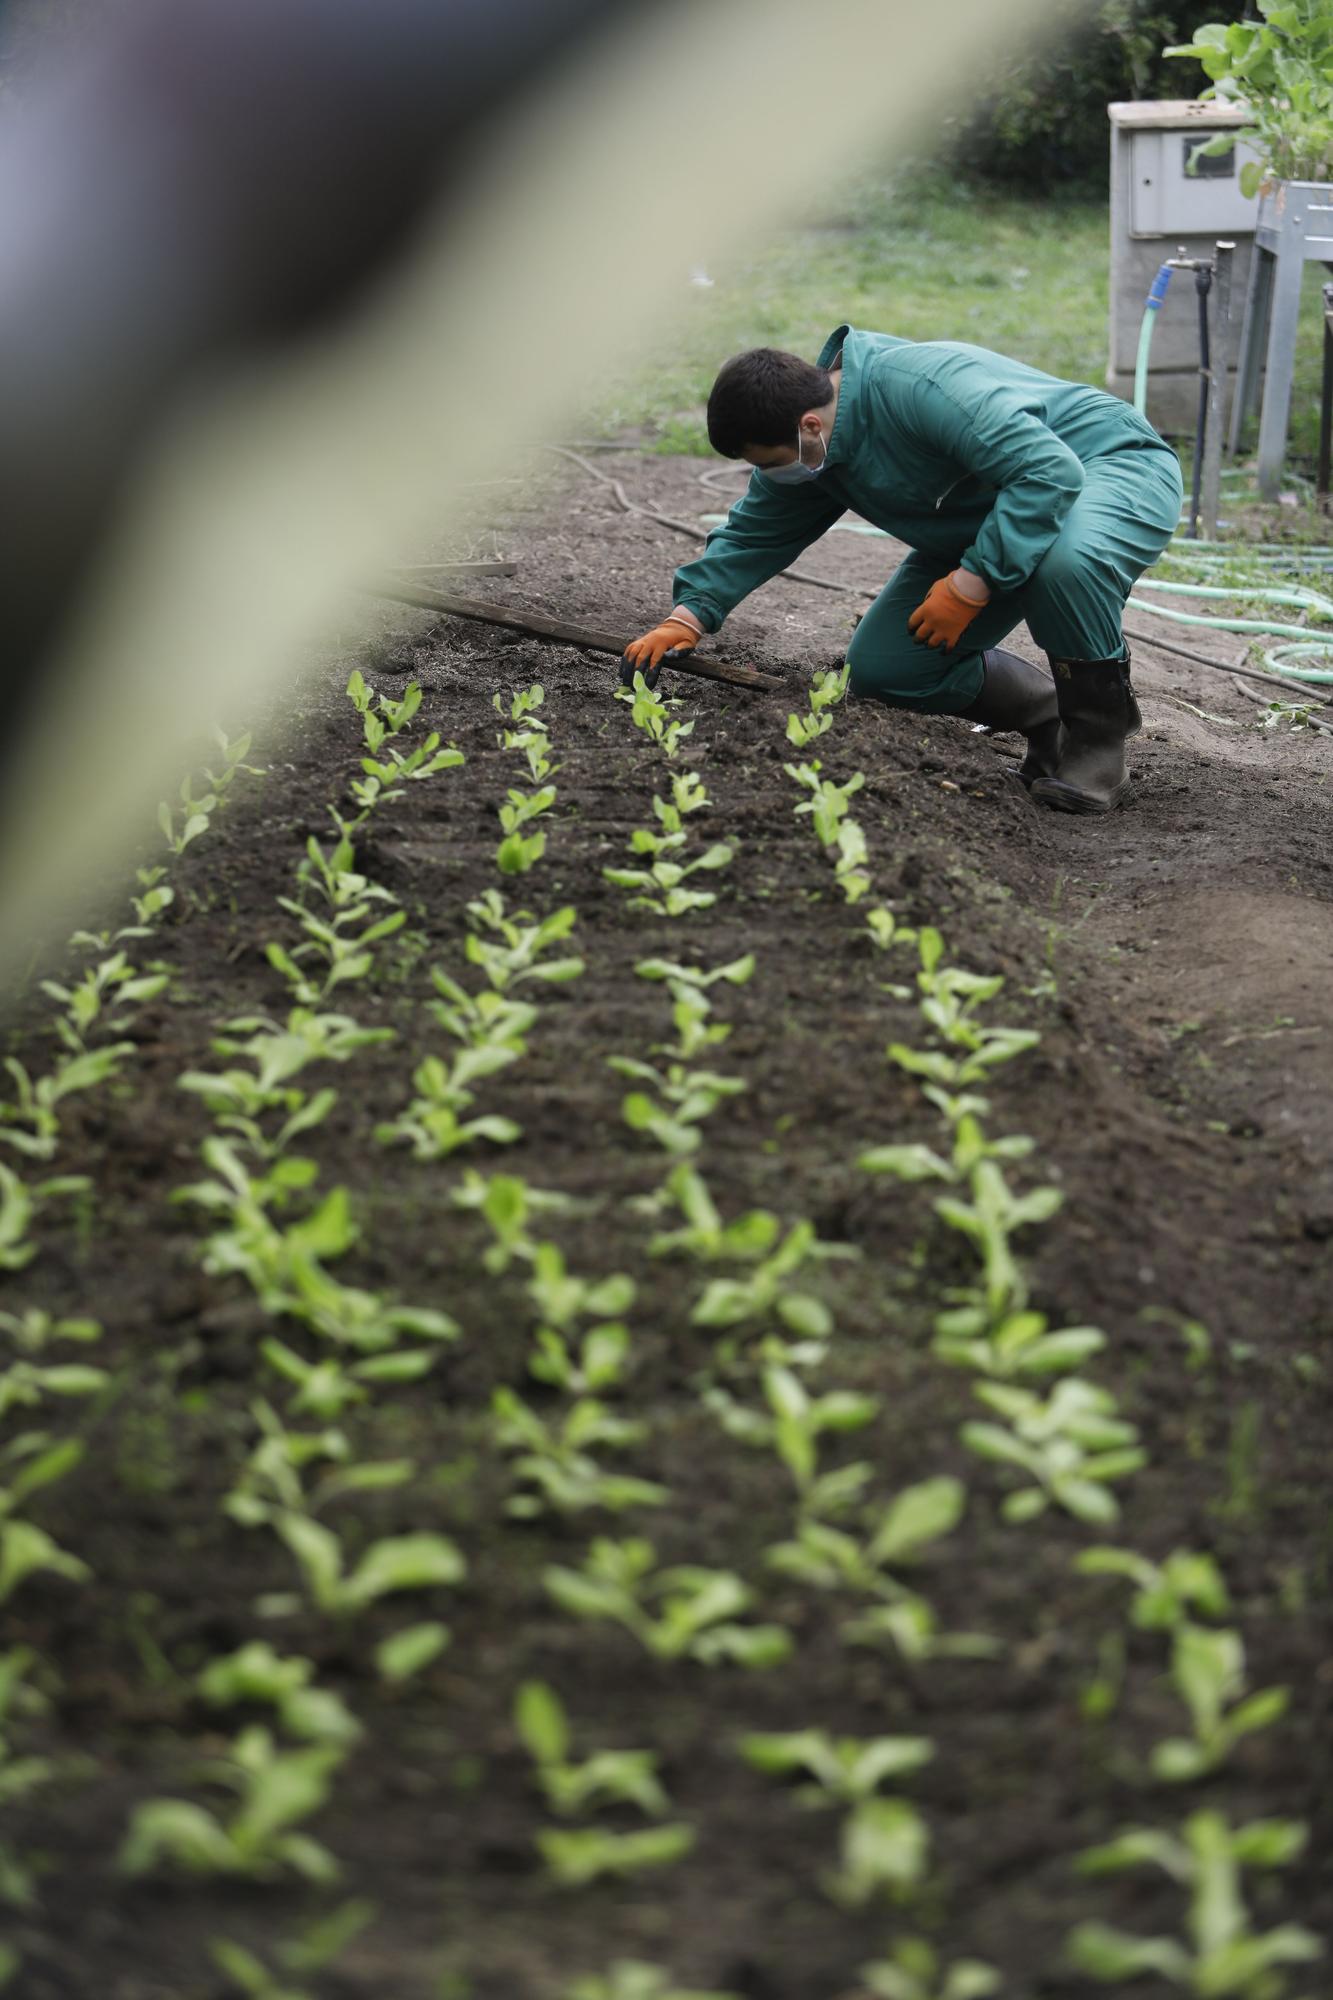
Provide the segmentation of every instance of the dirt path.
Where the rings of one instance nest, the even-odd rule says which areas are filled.
[[[1110,1342],[1098,1370],[1148,1450],[1114,1535],[1158,1560],[1180,1545],[1213,1552],[1227,1577],[1254,1687],[1288,1686],[1292,1712],[1186,1796],[1148,1782],[1148,1750],[1180,1725],[1155,1634],[1123,1633],[1124,1588],[1071,1572],[1089,1531],[1054,1512],[1018,1530],[1001,1519],[1004,1478],[957,1442],[976,1406],[967,1377],[930,1357],[933,1315],[972,1268],[923,1189],[867,1181],[856,1156],[884,1140],[939,1142],[935,1118],[884,1047],[920,1035],[908,957],[880,964],[857,939],[783,773],[785,703],[684,684],[712,838],[736,843],[736,867],[688,936],[706,964],[754,951],[761,971],[726,1000],[725,1064],[747,1087],[708,1128],[707,1180],[727,1216],[761,1205],[860,1251],[813,1281],[837,1313],[836,1386],[878,1397],[876,1421],[830,1454],[871,1463],[878,1492],[947,1472],[973,1484],[966,1527],[932,1554],[921,1581],[946,1630],[991,1634],[998,1656],[918,1663],[840,1644],[835,1597],[774,1576],[764,1553],[792,1530],[791,1482],[774,1460],[726,1438],[697,1396],[711,1349],[689,1317],[700,1274],[647,1253],[640,1212],[661,1164],[620,1118],[624,1085],[604,1056],[647,1050],[662,1034],[662,995],[632,969],[679,938],[603,881],[662,778],[609,694],[612,663],[386,609],[311,663],[289,742],[257,746],[270,771],[178,865],[177,991],[138,1026],[134,1089],[79,1107],[63,1169],[94,1176],[96,1212],[55,1232],[28,1297],[53,1312],[98,1311],[117,1392],[88,1422],[86,1461],[53,1495],[42,1521],[94,1567],[95,1588],[37,1581],[20,1598],[17,1634],[51,1664],[50,1705],[32,1749],[79,1763],[15,1814],[17,1845],[42,1857],[34,1903],[18,1917],[24,2000],[226,2000],[206,1942],[224,1934],[268,1957],[327,1905],[295,1885],[121,1878],[113,1859],[133,1805],[152,1795],[195,1797],[231,1723],[200,1702],[193,1679],[208,1660],[256,1636],[256,1603],[293,1585],[285,1551],[220,1512],[253,1439],[255,1395],[278,1393],[256,1356],[272,1325],[239,1283],[200,1271],[200,1219],[169,1199],[198,1170],[201,1112],[176,1079],[207,1062],[220,1020],[281,1005],[265,953],[305,844],[358,769],[359,739],[342,689],[353,664],[386,690],[421,681],[424,724],[459,742],[468,762],[379,815],[359,857],[410,914],[387,974],[354,994],[358,1017],[399,1037],[336,1074],[337,1112],[309,1140],[324,1185],[349,1186],[363,1235],[339,1275],[454,1312],[465,1332],[423,1385],[345,1414],[357,1455],[416,1464],[414,1484],[363,1499],[348,1534],[447,1531],[467,1554],[468,1582],[434,1608],[453,1636],[437,1663],[397,1689],[377,1680],[370,1648],[405,1618],[383,1608],[342,1627],[300,1608],[261,1628],[344,1697],[367,1731],[313,1828],[379,1917],[315,1986],[326,2000],[564,2000],[570,1980],[626,1955],[745,2000],[864,2000],[856,1969],[910,1927],[1003,1968],[1006,2000],[1088,2000],[1103,1990],[1061,1968],[1068,1926],[1090,1916],[1146,1933],[1178,1927],[1180,1897],[1148,1875],[1082,1885],[1069,1856],[1130,1822],[1170,1823],[1198,1804],[1309,1823],[1307,1855],[1256,1898],[1263,1925],[1296,1919],[1333,1936],[1333,1624],[1328,1449],[1333,1402],[1333,1097],[1325,1031],[1333,951],[1333,744],[1263,731],[1229,683],[1140,647],[1135,662],[1146,718],[1132,806],[1102,823],[1040,812],[1004,772],[1001,748],[955,721],[848,707],[829,740],[830,765],[867,774],[858,802],[881,895],[905,923],[937,923],[961,965],[1006,977],[1000,1017],[1040,1028],[1040,1048],[995,1075],[993,1130],[1034,1139],[1031,1174],[1062,1189],[1061,1217],[1031,1237],[1035,1301],[1056,1325],[1096,1323]],[[526,1374],[532,1318],[517,1270],[488,1275],[482,1225],[448,1201],[464,1165],[419,1164],[369,1138],[439,1036],[425,1015],[431,964],[462,964],[465,901],[495,881],[496,804],[514,775],[496,744],[491,694],[541,679],[561,773],[549,854],[523,887],[539,908],[575,902],[584,978],[550,993],[531,1051],[486,1102],[524,1128],[503,1165],[581,1204],[554,1223],[572,1269],[635,1277],[633,1410],[648,1426],[632,1471],[670,1487],[673,1504],[649,1515],[506,1518],[512,1475],[489,1430],[496,1387],[542,1396]],[[927,1732],[940,1751],[911,1789],[930,1825],[937,1867],[918,1904],[842,1909],[819,1892],[836,1822],[798,1809],[734,1751],[742,1733],[819,1726],[854,1735]],[[546,1816],[511,1720],[515,1687],[536,1675],[561,1691],[581,1750],[652,1745],[695,1852],[650,1879],[561,1893],[540,1874],[532,1840]],[[591,1534],[650,1533],[663,1560],[734,1569],[796,1643],[778,1677],[654,1660],[622,1631],[557,1616],[540,1583],[545,1564],[578,1562]],[[503,487],[486,536],[521,564],[495,598],[629,631],[663,612],[684,538],[624,512],[580,472],[561,467],[541,494]],[[727,626],[732,652],[789,673],[797,706],[807,670],[838,658],[857,600],[775,581]],[[610,461],[631,492],[675,515],[712,507],[696,463],[625,453]],[[835,532],[807,560],[819,573],[874,589],[892,561],[888,544]]]

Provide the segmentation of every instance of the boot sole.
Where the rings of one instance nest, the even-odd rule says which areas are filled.
[[[1106,814],[1121,805],[1130,790],[1130,782],[1127,778],[1104,799],[1052,778],[1035,778],[1029,786],[1029,795],[1050,808],[1087,816]]]

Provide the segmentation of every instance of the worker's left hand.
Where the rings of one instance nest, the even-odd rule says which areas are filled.
[[[989,598],[989,591],[982,579],[967,571],[959,569],[938,580],[908,620],[909,630],[918,642],[942,650],[952,650],[959,642],[966,628],[984,607]]]

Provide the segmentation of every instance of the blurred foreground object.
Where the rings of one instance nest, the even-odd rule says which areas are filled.
[[[69,922],[92,872],[136,840],[212,714],[242,715],[358,584],[423,527],[442,531],[465,510],[464,487],[572,408],[606,374],[668,335],[681,267],[789,214],[862,156],[918,142],[942,81],[958,101],[960,48],[979,76],[995,42],[1037,22],[1047,0],[1015,0],[1000,20],[984,0],[942,0],[929,21],[884,0],[829,0],[819,40],[856,51],[832,91],[809,91],[810,17],[795,0],[399,0],[137,0],[39,76],[0,134],[0,583],[3,594],[6,781],[0,828],[0,958],[28,952],[33,931]],[[640,106],[646,82],[681,108],[669,146],[646,142]],[[796,102],[779,146],[758,145],[744,107]]]

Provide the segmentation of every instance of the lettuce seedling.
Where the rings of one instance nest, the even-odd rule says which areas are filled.
[[[1147,1454],[1136,1445],[1137,1428],[1116,1416],[1115,1396],[1078,1378],[1065,1378],[1045,1401],[1033,1392],[1007,1383],[974,1384],[974,1394],[1008,1420],[1008,1426],[982,1422],[965,1423],[959,1433],[964,1443],[979,1456],[1024,1471],[1033,1483],[1007,1496],[1002,1506],[1003,1518],[1014,1523],[1033,1520],[1054,1503],[1085,1522],[1104,1522],[1118,1518],[1119,1506],[1109,1484],[1144,1466]]]
[[[970,1202],[951,1196],[937,1198],[934,1208],[944,1222],[968,1238],[980,1262],[986,1311],[996,1321],[1026,1307],[1027,1286],[1012,1249],[1012,1238],[1019,1229],[1050,1220],[1063,1204],[1063,1194],[1054,1186],[1042,1186],[1016,1197],[996,1162],[987,1158],[974,1167],[969,1176]]]
[[[685,864],[657,859],[646,869],[602,868],[604,878],[619,887],[639,890],[627,904],[630,909],[646,909],[661,917],[677,918],[693,910],[708,907],[717,902],[716,893],[687,889],[682,885],[693,875],[702,871],[715,872],[727,868],[735,852],[727,842],[713,844],[693,861]]]
[[[682,745],[695,729],[695,721],[683,722],[673,717],[671,712],[682,706],[678,700],[667,697],[647,685],[641,672],[636,671],[632,688],[619,687],[615,691],[615,698],[630,705],[632,723],[643,731],[668,761],[674,760]]]
[[[439,999],[427,1002],[427,1010],[445,1031],[469,1048],[504,1046],[519,1056],[526,1051],[526,1039],[540,1015],[537,1006],[511,999],[491,988],[472,995],[437,966],[430,974]]]
[[[362,1735],[362,1728],[335,1692],[310,1686],[316,1670],[313,1661],[299,1656],[279,1656],[266,1641],[254,1640],[229,1655],[214,1660],[198,1675],[196,1684],[203,1701],[222,1708],[240,1703],[271,1705],[286,1733],[303,1741],[330,1743],[348,1747]]]
[[[1084,1574],[1121,1576],[1136,1586],[1130,1614],[1133,1624],[1143,1630],[1176,1630],[1196,1613],[1211,1618],[1225,1617],[1231,1608],[1225,1582],[1213,1557],[1182,1550],[1173,1551],[1160,1566],[1132,1550],[1101,1546],[1082,1551],[1075,1561],[1075,1569]]]
[[[351,1899],[308,1927],[301,1936],[278,1944],[275,1955],[282,1970],[281,1978],[271,1972],[253,1952],[225,1938],[209,1939],[209,1951],[218,1968],[247,2000],[312,2000],[311,1992],[284,1984],[288,1976],[304,1977],[320,1973],[329,1966],[374,1918],[376,1906],[364,1899]]]
[[[319,1432],[299,1432],[287,1428],[269,1404],[260,1399],[250,1407],[261,1434],[223,1506],[229,1517],[245,1527],[271,1526],[282,1512],[316,1514],[340,1498],[353,1494],[381,1491],[407,1483],[416,1471],[412,1460],[348,1462],[351,1448],[343,1431],[327,1428]],[[330,1464],[337,1470],[323,1473],[309,1496],[302,1477],[308,1466]]]
[[[861,1496],[874,1471],[867,1463],[843,1467],[835,1472],[818,1475],[820,1440],[828,1432],[850,1432],[871,1423],[880,1409],[880,1399],[837,1390],[812,1397],[789,1367],[771,1364],[762,1370],[762,1384],[770,1415],[737,1404],[726,1391],[714,1388],[703,1397],[728,1435],[745,1444],[773,1451],[792,1475],[804,1512],[817,1516],[828,1511],[843,1511]]]
[[[602,1805],[624,1804],[634,1806],[648,1818],[662,1818],[670,1809],[670,1801],[655,1773],[659,1759],[653,1751],[600,1751],[578,1764],[569,1761],[570,1733],[566,1711],[551,1687],[532,1680],[520,1686],[513,1713],[517,1734],[533,1759],[540,1785],[552,1810],[562,1817],[576,1817]]]
[[[204,1806],[177,1799],[149,1799],[136,1807],[117,1859],[121,1871],[132,1876],[154,1873],[166,1862],[193,1874],[273,1879],[288,1870],[320,1886],[336,1880],[339,1868],[327,1849],[296,1828],[327,1801],[333,1774],[345,1755],[339,1745],[320,1744],[295,1750],[279,1750],[269,1730],[252,1726],[233,1741],[227,1758],[215,1760],[209,1770],[214,1779],[239,1793],[239,1808],[226,1821]]]
[[[339,821],[340,830],[346,832],[361,826],[377,807],[402,798],[405,784],[426,780],[443,770],[460,767],[465,761],[464,754],[453,744],[441,747],[440,733],[433,732],[411,752],[406,754],[389,745],[381,758],[368,756],[361,759],[362,779],[351,781],[351,794],[360,811],[356,819],[350,822]]]
[[[515,1258],[532,1259],[538,1247],[528,1228],[530,1223],[538,1214],[565,1213],[574,1205],[571,1198],[557,1192],[537,1189],[518,1176],[497,1173],[485,1177],[474,1169],[467,1169],[461,1185],[452,1190],[450,1200],[458,1207],[479,1212],[491,1230],[494,1240],[482,1257],[487,1271],[493,1275],[501,1274]]]
[[[1097,1328],[1078,1326],[1049,1332],[1047,1316],[1029,1310],[1009,1314],[989,1333],[972,1330],[985,1327],[985,1315],[976,1308],[968,1307],[938,1315],[932,1352],[950,1365],[970,1368],[995,1380],[1039,1378],[1073,1371],[1106,1346],[1106,1336]]]
[[[493,1400],[496,1440],[501,1449],[517,1453],[514,1472],[537,1490],[512,1495],[505,1511],[518,1518],[533,1518],[548,1510],[571,1515],[597,1506],[612,1512],[662,1505],[671,1497],[668,1489],[654,1482],[606,1472],[593,1455],[596,1449],[620,1450],[642,1441],[648,1429],[643,1423],[612,1417],[601,1403],[589,1397],[576,1402],[556,1427],[545,1422],[509,1387],[496,1389]]]
[[[810,815],[817,835],[822,845],[829,849],[838,846],[838,826],[849,814],[851,798],[865,785],[865,773],[858,771],[842,785],[821,777],[822,764],[816,759],[812,763],[796,765],[784,764],[784,772],[812,795],[795,806],[797,816]]]
[[[920,1560],[931,1545],[953,1530],[962,1516],[966,1499],[965,1487],[954,1478],[940,1477],[909,1487],[889,1503],[867,1510],[861,1535],[836,1528],[806,1512],[793,1539],[770,1547],[765,1554],[770,1566],[800,1583],[822,1590],[844,1589],[874,1600],[870,1609],[842,1624],[840,1634],[847,1644],[878,1647],[887,1644],[912,1661],[944,1656],[978,1658],[994,1655],[997,1643],[980,1633],[941,1633],[935,1611],[919,1593],[902,1584],[895,1572]]]
[[[608,1876],[623,1880],[679,1860],[692,1849],[696,1838],[693,1828],[681,1823],[671,1823],[627,1833],[617,1833],[595,1828],[571,1829],[544,1828],[537,1833],[535,1841],[553,1881],[562,1888],[580,1888]]]
[[[61,1769],[53,1758],[18,1754],[15,1744],[23,1719],[43,1715],[50,1704],[29,1677],[38,1657],[29,1647],[14,1647],[0,1655],[0,1801],[10,1808],[58,1779]],[[0,1905],[15,1909],[31,1909],[35,1903],[33,1873],[14,1847],[0,1839]],[[4,1973],[4,1959],[0,1955],[0,1975]]]
[[[20,1516],[19,1511],[33,1494],[62,1480],[83,1459],[83,1444],[73,1440],[53,1444],[47,1432],[22,1433],[0,1451],[0,1604],[4,1604],[30,1575],[41,1573],[60,1576],[71,1582],[87,1582],[93,1573],[87,1564],[60,1547],[46,1531]]]
[[[683,1227],[657,1233],[648,1244],[650,1256],[684,1254],[702,1262],[722,1261],[755,1262],[769,1254],[781,1233],[778,1216],[766,1210],[751,1210],[725,1225],[704,1179],[684,1160],[673,1169],[653,1203],[654,1213],[671,1204],[683,1217]]]
[[[545,699],[544,688],[541,684],[532,684],[529,688],[515,691],[507,705],[499,692],[492,695],[492,704],[497,713],[517,724],[544,704]]]
[[[468,1086],[517,1060],[517,1051],[503,1045],[464,1048],[450,1064],[437,1057],[426,1057],[413,1072],[415,1095],[398,1118],[375,1125],[375,1137],[380,1144],[410,1143],[415,1160],[439,1160],[481,1139],[497,1144],[511,1144],[522,1136],[522,1128],[510,1118],[490,1114],[467,1120],[459,1115],[474,1102],[475,1094]]]
[[[1170,1738],[1155,1745],[1151,1755],[1151,1770],[1158,1779],[1173,1782],[1189,1782],[1222,1767],[1241,1738],[1273,1726],[1287,1711],[1290,1692],[1282,1686],[1247,1695],[1244,1645],[1239,1631],[1207,1628],[1184,1621],[1175,1626],[1170,1676],[1173,1688],[1188,1708],[1193,1729],[1193,1738]]]
[[[180,786],[181,821],[178,829],[172,805],[166,800],[159,801],[157,820],[171,853],[178,858],[192,842],[206,832],[219,802],[216,792],[210,790],[197,798],[193,796],[188,775]]]
[[[780,1627],[743,1625],[733,1622],[750,1607],[754,1594],[735,1574],[689,1566],[656,1570],[654,1546],[638,1537],[622,1542],[594,1539],[581,1571],[551,1564],[543,1572],[544,1587],[561,1608],[582,1619],[623,1624],[655,1657],[666,1659],[688,1657],[710,1665],[726,1661],[754,1669],[778,1665],[791,1655],[791,1636]]]
[[[562,1333],[571,1331],[576,1321],[583,1318],[606,1319],[623,1314],[632,1306],[636,1292],[632,1279],[617,1272],[596,1280],[588,1280],[568,1272],[563,1254],[555,1243],[542,1242],[532,1246],[532,1266],[527,1285],[528,1294],[543,1322]]]
[[[788,1280],[809,1263],[836,1258],[856,1258],[860,1253],[850,1245],[821,1242],[811,1221],[794,1223],[783,1242],[742,1278],[712,1279],[691,1313],[692,1324],[726,1330],[774,1316],[791,1332],[804,1339],[827,1340],[833,1331],[833,1318],[828,1306],[811,1294],[792,1289]]]
[[[584,960],[574,957],[546,959],[548,950],[568,937],[577,920],[573,906],[565,906],[539,922],[527,910],[508,917],[502,895],[492,888],[466,906],[474,927],[466,942],[466,955],[470,963],[480,966],[495,991],[501,992],[525,979],[537,979],[547,983],[567,981],[582,975]]]
[[[86,971],[75,985],[67,986],[51,979],[40,981],[41,991],[58,1003],[66,1012],[54,1025],[65,1046],[76,1055],[84,1055],[86,1039],[91,1029],[101,1021],[113,1029],[122,1025],[126,1009],[133,1009],[161,993],[169,983],[169,972],[160,969],[141,974],[124,951],[117,951]],[[119,1056],[132,1051],[132,1044],[120,1044],[116,1052]]]
[[[76,1317],[56,1319],[41,1309],[29,1308],[21,1314],[0,1313],[0,1330],[19,1357],[0,1371],[0,1419],[17,1407],[36,1407],[48,1396],[81,1398],[98,1392],[109,1379],[107,1372],[97,1367],[44,1360],[47,1348],[56,1342],[73,1341],[85,1344],[101,1339],[102,1326],[90,1319]]]
[[[665,1150],[679,1158],[697,1150],[701,1138],[697,1128],[725,1099],[738,1095],[748,1087],[743,1080],[708,1071],[687,1069],[683,1063],[672,1063],[665,1072],[637,1059],[613,1056],[605,1059],[624,1078],[649,1082],[657,1093],[658,1101],[642,1091],[628,1093],[622,1101],[622,1116],[631,1130],[646,1132]]]
[[[118,1075],[124,1059],[135,1051],[133,1042],[118,1042],[61,1056],[53,1070],[34,1082],[17,1058],[6,1058],[5,1066],[17,1087],[14,1102],[0,1105],[0,1141],[31,1158],[50,1160],[56,1152],[60,1130],[58,1106],[69,1096],[96,1087]]]
[[[421,1532],[384,1538],[371,1544],[350,1569],[341,1539],[324,1524],[298,1512],[278,1513],[272,1525],[296,1559],[310,1603],[323,1612],[350,1619],[387,1595],[438,1588],[458,1583],[466,1574],[466,1562],[454,1544],[441,1534]],[[269,1608],[279,1608],[276,1599]]]
[[[679,1988],[667,1973],[649,1963],[636,1960],[621,1960],[613,1963],[606,1975],[592,1975],[577,1979],[564,1991],[563,2000],[740,2000],[736,1993]]]
[[[806,716],[789,713],[786,730],[787,741],[802,750],[830,729],[832,722],[831,709],[845,697],[851,668],[845,664],[842,668],[816,673],[809,695],[809,706]]]
[[[1191,1814],[1178,1835],[1154,1829],[1131,1829],[1078,1857],[1082,1873],[1093,1876],[1114,1874],[1140,1866],[1156,1866],[1189,1893],[1184,1938],[1136,1936],[1098,1923],[1079,1924],[1066,1941],[1072,1967],[1100,1981],[1117,1983],[1150,1974],[1211,2000],[1282,2000],[1289,1988],[1280,1967],[1312,1963],[1323,1956],[1323,1942],[1303,1927],[1289,1923],[1262,1934],[1254,1930],[1242,1893],[1242,1870],[1284,1867],[1301,1855],[1308,1833],[1302,1824],[1280,1820],[1255,1821],[1233,1830],[1220,1812],[1205,1810]]]
[[[435,1357],[429,1350],[417,1348],[380,1353],[349,1366],[331,1357],[312,1363],[272,1336],[261,1343],[261,1354],[280,1375],[298,1388],[289,1406],[294,1415],[309,1415],[319,1421],[333,1421],[349,1407],[366,1400],[366,1384],[415,1382],[423,1378],[434,1367]]]
[[[579,1397],[622,1385],[629,1359],[630,1339],[628,1329],[620,1322],[609,1322],[592,1327],[575,1347],[551,1327],[538,1327],[535,1336],[538,1352],[529,1359],[529,1373],[536,1379]]]
[[[795,1790],[797,1803],[815,1807],[842,1805],[850,1807],[841,1829],[842,1868],[824,1878],[823,1886],[833,1899],[849,1907],[860,1907],[881,1891],[901,1894],[917,1886],[926,1872],[929,1836],[920,1814],[905,1800],[878,1796],[882,1784],[914,1773],[934,1756],[934,1743],[922,1737],[832,1738],[820,1728],[785,1734],[754,1734],[741,1740],[741,1752],[754,1767],[770,1775],[784,1777],[807,1771],[814,1782]]]
[[[973,1959],[958,1960],[946,1968],[935,1950],[927,1941],[917,1938],[898,1941],[890,1957],[861,1966],[858,1976],[867,1993],[876,2000],[988,2000],[1002,1991],[1001,1975],[992,1967]]]
[[[85,1193],[91,1184],[86,1176],[59,1176],[37,1183],[27,1183],[10,1169],[0,1163],[0,1270],[15,1271],[26,1267],[37,1254],[37,1245],[30,1238],[28,1232],[33,1221],[47,1203],[63,1196]]]
[[[868,850],[863,828],[855,819],[843,818],[837,826],[836,841],[835,879],[848,904],[856,904],[871,888],[871,877],[865,865],[868,859]]]

